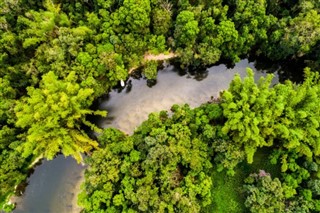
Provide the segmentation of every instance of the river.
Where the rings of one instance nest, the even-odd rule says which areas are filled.
[[[164,110],[169,110],[173,104],[181,104],[188,103],[190,106],[195,107],[210,100],[212,96],[217,97],[220,91],[227,88],[235,73],[239,73],[243,78],[246,74],[246,67],[252,68],[256,74],[256,78],[258,78],[266,73],[255,70],[254,65],[246,60],[242,60],[231,69],[227,69],[225,65],[214,66],[199,74],[193,75],[189,74],[181,75],[173,66],[169,66],[158,72],[157,84],[152,87],[148,87],[145,79],[140,79],[128,78],[127,84],[130,80],[130,86],[124,89],[120,92],[115,90],[110,93],[105,100],[101,102],[99,108],[109,111],[107,118],[101,118],[97,119],[97,125],[103,128],[112,126],[121,130],[130,135],[138,125],[147,118],[149,113]],[[36,167],[34,172],[28,179],[28,185],[24,193],[19,197],[12,199],[18,204],[13,213],[62,213],[79,212],[80,210],[76,203],[76,198],[83,175],[85,167],[76,163],[76,161],[70,158],[66,158],[61,155],[51,161],[43,160],[42,164]],[[273,84],[278,81],[278,77],[275,77]]]

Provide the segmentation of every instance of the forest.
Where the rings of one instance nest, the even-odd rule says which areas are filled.
[[[320,2],[315,0],[137,0],[5,0],[0,3],[0,210],[11,211],[15,206],[8,202],[18,185],[25,181],[31,168],[41,159],[53,160],[59,153],[89,165],[78,201],[84,212],[320,212],[320,137],[319,132],[320,110],[320,77],[318,71],[320,67]],[[184,70],[202,68],[221,63],[233,64],[244,58],[261,58],[269,64],[299,64],[281,83],[271,86],[272,74],[255,82],[252,71],[248,70],[248,76],[242,80],[237,74],[227,90],[222,91],[218,100],[193,109],[187,105],[181,106],[173,105],[170,112],[151,113],[146,121],[140,125],[131,136],[113,128],[102,130],[89,120],[89,116],[107,116],[107,112],[91,109],[94,101],[128,78],[130,70],[139,67],[146,78],[157,79],[157,61],[144,59],[146,55],[175,53],[174,63]],[[226,205],[228,193],[234,197],[234,209],[227,209]],[[230,179],[229,189],[217,185],[222,178]],[[101,134],[98,138],[91,136],[92,131]],[[264,158],[265,170],[257,156]],[[304,76],[302,81],[294,81],[296,76]],[[234,192],[233,187],[242,188]]]

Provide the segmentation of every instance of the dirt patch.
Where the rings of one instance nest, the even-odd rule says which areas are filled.
[[[153,60],[157,61],[166,60],[177,57],[178,55],[172,52],[168,53],[170,54],[164,54],[162,53],[157,55],[151,54],[145,54],[144,57],[144,61],[143,63],[147,61]],[[128,72],[129,74],[133,72],[135,70],[139,68],[140,67],[134,67],[130,68]]]
[[[174,53],[172,52],[168,54],[162,54],[164,53],[156,55],[150,54],[146,54],[144,57],[144,58],[146,61],[151,60],[165,60],[170,59],[178,56]]]

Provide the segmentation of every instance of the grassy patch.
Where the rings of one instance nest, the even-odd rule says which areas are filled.
[[[206,208],[204,212],[227,213],[239,213],[244,212],[245,207],[244,206],[244,201],[245,199],[242,193],[242,189],[243,181],[245,175],[243,171],[237,169],[235,176],[232,177],[225,174],[225,172],[220,172],[214,171],[212,175],[213,186],[212,191],[212,204],[207,208]]]
[[[280,176],[280,167],[270,164],[268,159],[271,149],[269,148],[265,148],[257,151],[255,155],[253,164],[241,163],[235,170],[236,174],[232,177],[225,174],[225,172],[221,172],[213,171],[212,176],[213,185],[212,192],[212,204],[206,208],[203,212],[208,213],[237,213],[248,212],[244,205],[245,200],[245,196],[243,193],[242,187],[244,183],[244,179],[248,177],[252,173],[257,173],[261,170],[265,170],[266,172],[270,173],[272,177],[276,177]]]

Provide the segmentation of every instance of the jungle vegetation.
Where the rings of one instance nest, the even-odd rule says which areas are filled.
[[[148,120],[141,124],[133,134],[128,136],[118,130],[112,128],[104,130],[98,139],[100,146],[86,161],[89,167],[85,173],[86,179],[79,197],[79,204],[84,207],[84,212],[202,212],[320,212],[320,204],[318,188],[320,175],[318,167],[319,159],[319,99],[320,77],[318,73],[305,70],[305,81],[301,84],[295,84],[290,81],[271,87],[272,74],[260,79],[258,83],[254,82],[253,72],[248,69],[248,76],[242,80],[237,74],[227,90],[221,93],[219,103],[207,103],[193,110],[187,105],[182,106],[172,105],[170,117],[166,111],[150,114]],[[265,152],[263,158],[267,163],[259,162],[253,166],[256,171],[248,168],[254,161],[255,154],[261,155],[261,151]],[[228,200],[218,199],[231,191],[234,195]],[[228,209],[218,209],[226,201]],[[220,177],[228,179],[226,187]],[[233,179],[227,176],[235,176],[238,180]],[[216,191],[216,187],[221,187],[221,191]],[[229,184],[236,188],[227,188]],[[216,181],[221,183],[214,187]],[[247,175],[244,182],[241,178]]]
[[[319,211],[318,167],[319,157],[319,75],[309,70],[318,70],[320,62],[320,3],[316,0],[213,0],[69,0],[5,0],[0,3],[0,208],[9,211],[13,206],[7,204],[8,199],[15,191],[15,187],[26,179],[28,170],[37,158],[53,159],[59,153],[74,157],[78,162],[82,161],[81,153],[92,153],[87,162],[90,166],[84,188],[78,199],[87,211],[109,209],[114,212],[129,211],[202,211],[211,204],[215,172],[236,177],[237,166],[244,162],[254,163],[254,155],[263,147],[270,149],[270,162],[281,169],[281,176],[275,177],[266,171],[264,175],[250,175],[241,192],[245,199],[244,206],[254,212],[263,207],[266,212],[279,211],[306,212]],[[305,69],[305,79],[300,85],[289,81],[270,87],[270,76],[255,83],[251,71],[245,81],[236,76],[229,89],[221,94],[219,103],[208,104],[192,110],[186,106],[174,106],[172,118],[165,113],[153,114],[132,136],[127,136],[117,130],[105,130],[99,139],[90,138],[86,129],[101,131],[87,119],[88,115],[107,116],[106,112],[90,110],[93,101],[127,78],[129,69],[143,65],[145,78],[155,79],[157,75],[157,62],[144,60],[144,54],[154,54],[174,52],[181,68],[209,66],[222,61],[233,63],[250,56],[267,58],[271,63],[299,61],[312,69]],[[95,174],[95,169],[101,170],[97,161],[109,168],[103,168],[101,177]],[[277,202],[272,201],[271,196],[278,196]],[[134,189],[133,194],[128,194],[129,189]],[[168,153],[163,160],[161,153]],[[196,157],[190,159],[190,152]],[[298,70],[302,76],[304,70]],[[143,190],[149,194],[141,194]]]

